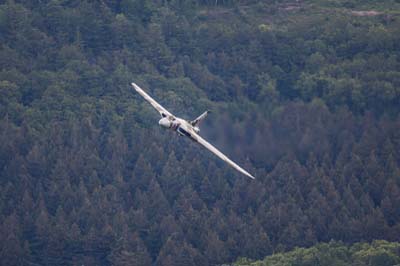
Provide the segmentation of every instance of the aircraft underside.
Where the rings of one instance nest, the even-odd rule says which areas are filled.
[[[181,135],[183,136],[187,136],[188,137],[194,141],[194,139],[191,135],[191,134],[181,127],[178,127],[176,131]]]
[[[200,130],[198,126],[201,121],[206,117],[209,112],[210,111],[206,111],[195,119],[191,121],[187,121],[183,119],[177,117],[172,114],[152,98],[138,86],[134,83],[132,83],[133,88],[159,112],[161,116],[158,124],[164,128],[173,130],[178,132],[179,136],[185,136],[189,138],[193,141],[198,143],[210,151],[237,170],[250,178],[255,179],[252,175],[232,161],[225,155],[205,140],[198,134]]]

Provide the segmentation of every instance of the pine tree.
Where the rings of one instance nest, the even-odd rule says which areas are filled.
[[[163,168],[161,176],[159,178],[161,186],[166,193],[166,196],[169,202],[173,202],[179,194],[180,190],[182,189],[184,185],[182,181],[183,180],[182,171],[180,166],[181,164],[177,161],[174,151],[169,156],[167,162]]]
[[[131,265],[146,266],[151,265],[151,259],[143,242],[140,238],[137,233],[133,234],[127,231],[116,243],[115,247],[112,250],[109,256],[109,260],[112,265],[121,266],[127,265]]]
[[[146,161],[142,155],[140,155],[136,162],[134,170],[132,174],[131,180],[129,182],[132,191],[133,191],[137,189],[141,189],[143,190],[148,187],[151,181],[154,177],[154,174],[150,166]]]
[[[28,251],[20,241],[21,231],[17,215],[13,213],[5,218],[0,228],[0,258],[2,264],[7,265],[25,265],[27,259],[29,259],[29,255]]]
[[[260,259],[272,253],[272,247],[269,238],[267,234],[263,229],[257,219],[258,218],[253,218],[250,223],[246,225],[241,238],[244,239],[243,256],[245,253],[247,257],[255,259]]]
[[[206,235],[206,241],[207,245],[204,253],[208,259],[210,264],[217,264],[222,263],[227,260],[228,256],[227,250],[225,245],[223,241],[220,240],[217,234],[213,231],[208,231]]]

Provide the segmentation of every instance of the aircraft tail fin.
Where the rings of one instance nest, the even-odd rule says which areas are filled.
[[[191,125],[195,127],[198,127],[199,123],[211,112],[208,110],[206,111],[198,117],[195,119],[191,121],[190,122]]]

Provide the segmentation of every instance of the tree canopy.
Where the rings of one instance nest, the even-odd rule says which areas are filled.
[[[249,0],[167,1],[130,0],[116,1],[0,0],[0,265],[211,265],[232,262],[241,257],[256,259],[300,247],[310,247],[320,242],[341,241],[314,247],[314,251],[324,247],[336,249],[336,245],[357,256],[351,258],[360,262],[376,253],[379,260],[398,261],[386,248],[396,244],[377,242],[348,248],[347,244],[383,239],[400,242],[400,2],[392,0],[382,2],[350,0],[258,1]],[[256,181],[248,180],[196,145],[157,127],[158,114],[129,85],[133,80],[173,113],[190,120],[209,108],[214,111],[202,125],[200,134],[256,176]]]

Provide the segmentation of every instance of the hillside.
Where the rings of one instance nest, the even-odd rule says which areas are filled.
[[[240,257],[261,259],[268,255],[333,240],[348,244],[379,239],[400,242],[400,44],[400,3],[396,1],[288,1],[162,1],[134,0],[111,1],[43,0],[0,0],[0,265],[213,265],[235,261]],[[255,182],[239,174],[202,148],[158,127],[159,114],[128,86],[133,80],[170,111],[184,118],[192,119],[208,109],[213,111],[201,127],[201,135],[257,177]]]
[[[300,266],[313,265],[329,266],[332,265],[362,265],[385,266],[398,265],[400,262],[400,243],[392,243],[385,241],[375,241],[371,244],[361,243],[357,243],[350,246],[344,245],[343,243],[330,241],[330,243],[319,244],[311,248],[299,248],[287,253],[280,253],[269,256],[261,261],[256,261],[252,262],[245,259],[241,259],[234,264],[236,266],[273,266],[296,265]]]

